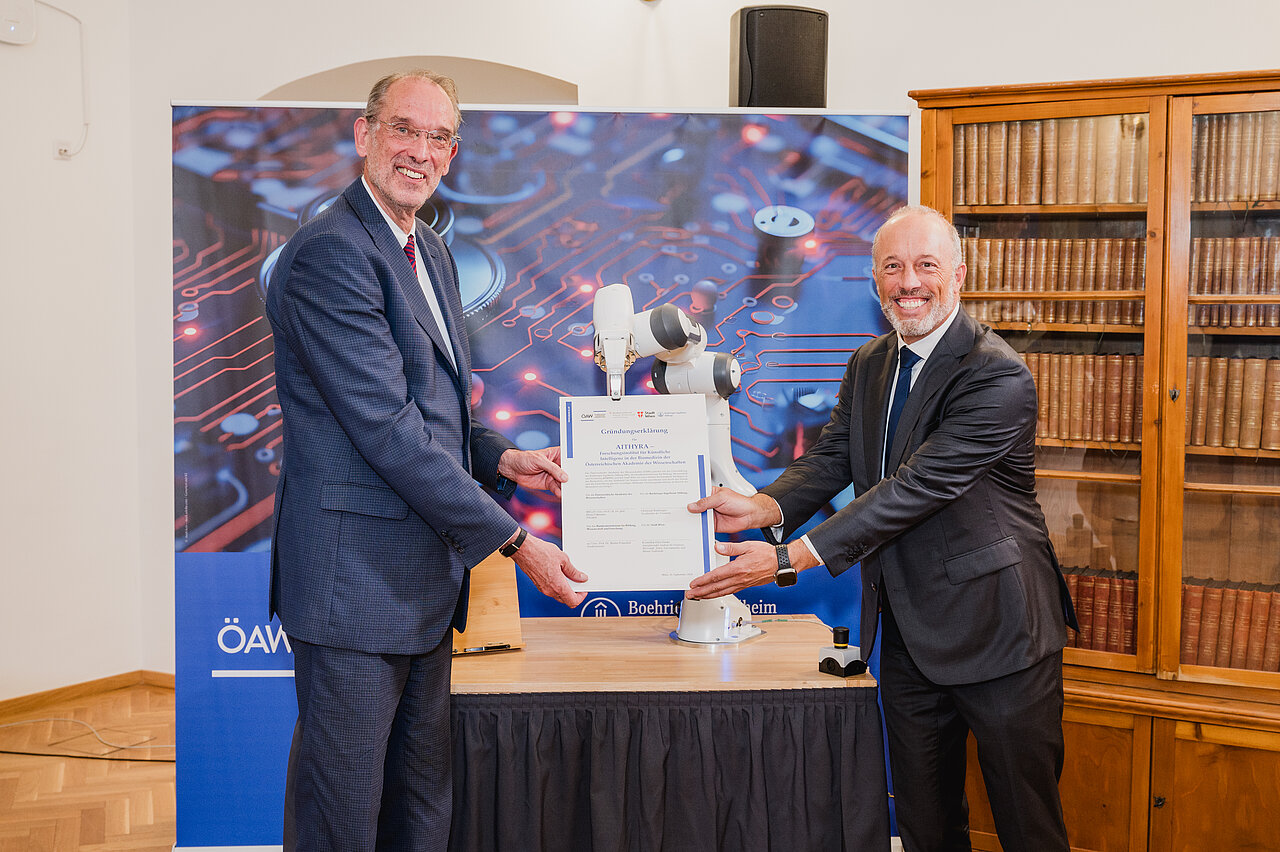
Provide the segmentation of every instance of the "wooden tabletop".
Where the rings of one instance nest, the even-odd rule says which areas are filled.
[[[797,615],[780,617],[796,620],[764,620],[756,622],[765,634],[735,645],[695,645],[670,638],[678,619],[668,616],[531,618],[521,620],[525,648],[519,650],[455,656],[452,671],[452,691],[457,694],[602,691],[694,691],[866,687],[876,686],[870,675],[842,678],[817,671],[821,650],[831,644],[831,631],[811,616]]]

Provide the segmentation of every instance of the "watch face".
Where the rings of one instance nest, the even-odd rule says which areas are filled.
[[[775,574],[775,584],[780,587],[787,587],[795,584],[797,580],[797,572],[793,569],[781,570]]]

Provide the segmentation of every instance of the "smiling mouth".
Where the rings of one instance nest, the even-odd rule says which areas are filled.
[[[415,180],[421,180],[425,178],[425,174],[413,170],[402,166],[397,166],[396,171],[405,176]]]
[[[905,310],[915,310],[927,304],[928,299],[920,296],[901,296],[894,300],[898,307]]]

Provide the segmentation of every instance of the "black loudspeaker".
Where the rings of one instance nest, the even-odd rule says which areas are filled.
[[[733,36],[731,56],[731,106],[826,107],[827,29],[827,14],[822,11],[792,6],[759,6],[741,9],[733,15]]]

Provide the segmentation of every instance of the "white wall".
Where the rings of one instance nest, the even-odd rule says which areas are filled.
[[[80,100],[76,30],[70,19],[37,5],[38,40],[29,46],[0,45],[0,278],[6,303],[0,314],[0,395],[6,415],[0,422],[0,649],[0,699],[140,668],[173,671],[172,572],[170,101],[251,100],[293,79],[347,63],[399,55],[456,55],[520,66],[577,83],[582,106],[704,110],[729,104],[730,16],[742,0],[482,0],[406,3],[387,0],[225,0],[216,4],[165,0],[52,0],[86,21],[91,129],[83,153],[69,161],[53,159],[53,143],[78,136]],[[1255,69],[1279,66],[1280,3],[1269,0],[1080,0],[1060,7],[1014,1],[814,2],[807,4],[830,12],[829,107],[834,110],[911,111],[908,89]]]

